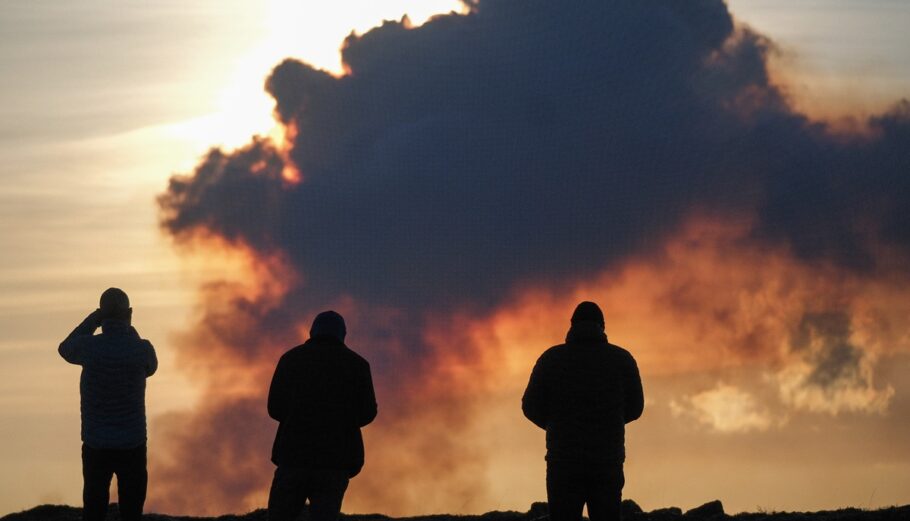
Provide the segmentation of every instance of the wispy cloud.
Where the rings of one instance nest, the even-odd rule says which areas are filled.
[[[683,419],[693,420],[722,433],[741,433],[755,430],[764,431],[776,424],[774,417],[768,409],[762,407],[754,396],[741,388],[719,382],[714,388],[684,397],[678,401],[674,400],[669,403],[674,416]]]

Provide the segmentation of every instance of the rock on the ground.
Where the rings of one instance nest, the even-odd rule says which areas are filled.
[[[630,499],[624,499],[621,504],[621,511],[623,519],[631,519],[633,515],[641,514],[643,511],[641,507],[634,501]]]
[[[647,519],[650,521],[656,521],[671,520],[682,516],[682,510],[678,507],[669,507],[665,508],[657,509],[647,513]]]
[[[535,520],[540,519],[549,518],[549,510],[547,502],[533,502],[529,510],[527,515],[529,520]]]
[[[720,500],[714,500],[692,509],[685,512],[685,516],[700,519],[712,519],[716,517],[721,517],[725,515],[723,506]]]

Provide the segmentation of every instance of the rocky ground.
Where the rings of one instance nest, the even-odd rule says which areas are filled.
[[[725,520],[748,521],[910,521],[910,505],[877,510],[845,509],[833,511],[807,512],[773,512],[726,514],[720,501],[714,501],[688,511],[673,507],[644,512],[633,501],[627,500],[623,502],[624,521],[718,521]],[[548,521],[546,503],[534,503],[527,512],[494,512],[473,516],[431,515],[406,518],[392,518],[379,514],[355,515],[342,515],[340,521]],[[81,508],[58,505],[43,505],[25,511],[4,516],[0,521],[81,521]],[[226,515],[214,518],[145,514],[145,521],[267,521],[266,510],[260,509],[241,515]],[[109,510],[108,521],[119,521],[119,515],[115,505]],[[308,521],[305,511],[299,521]]]

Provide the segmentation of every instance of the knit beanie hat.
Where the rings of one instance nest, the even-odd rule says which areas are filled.
[[[571,318],[571,322],[574,324],[578,322],[594,322],[603,326],[604,324],[604,316],[598,305],[589,301],[584,301],[577,306]]]
[[[336,312],[329,310],[318,314],[314,320],[310,332],[310,338],[321,337],[331,337],[343,342],[346,335],[346,328],[344,320],[342,316]]]
[[[109,288],[102,293],[99,306],[103,317],[117,319],[124,319],[129,318],[131,310],[128,296],[124,291],[118,288]]]

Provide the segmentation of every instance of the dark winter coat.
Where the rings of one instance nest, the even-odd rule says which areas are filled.
[[[369,364],[366,360],[337,340],[329,337],[318,337],[291,349],[281,357],[272,380],[268,398],[268,413],[279,425],[272,451],[272,460],[276,465],[283,466],[344,470],[352,477],[359,473],[364,463],[364,448],[360,428],[372,422],[378,412]]]
[[[82,366],[80,382],[82,439],[85,444],[96,449],[125,449],[134,448],[146,443],[147,437],[145,406],[146,379],[157,370],[158,363],[155,351],[151,343],[141,338],[135,329],[127,322],[116,320],[104,320],[102,327],[102,333],[98,335],[93,334],[98,326],[93,315],[89,316],[59,345],[58,352],[68,362]]]
[[[641,417],[644,403],[642,385],[636,362],[628,351],[608,342],[601,329],[587,330],[583,327],[572,327],[567,338],[567,343],[551,347],[540,356],[533,370],[522,401],[522,409],[527,418],[547,432],[547,461],[589,463],[622,464],[625,458],[624,439],[624,425]]]

